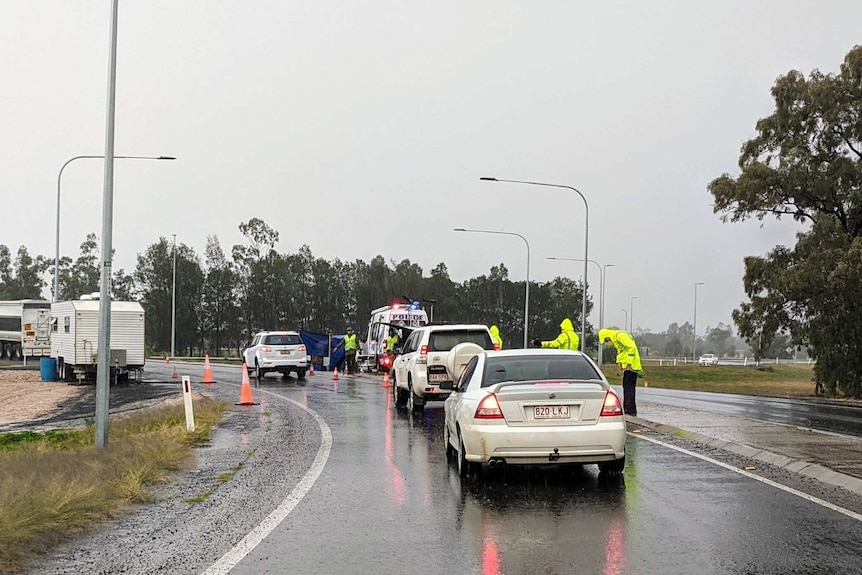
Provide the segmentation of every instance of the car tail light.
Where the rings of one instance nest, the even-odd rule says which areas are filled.
[[[502,419],[504,418],[495,394],[491,393],[483,398],[479,404],[474,417],[476,419]]]
[[[603,407],[600,416],[620,416],[624,415],[621,403],[619,397],[612,391],[608,391],[605,398]]]
[[[384,356],[381,360],[381,364],[386,367],[389,367],[391,364],[391,360],[388,356]]]
[[[297,349],[297,351],[301,352],[305,352],[306,350],[306,346],[304,345],[300,345]]]
[[[272,352],[272,348],[268,346],[263,346],[262,345],[261,350],[264,353],[268,353]]]
[[[493,344],[493,348],[495,351],[499,351],[500,349],[500,347],[497,343]]]
[[[417,364],[427,364],[428,345],[422,345],[420,348],[420,354],[416,361]]]

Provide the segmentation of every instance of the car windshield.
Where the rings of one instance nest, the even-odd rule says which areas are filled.
[[[299,335],[295,334],[270,334],[263,338],[262,344],[267,345],[301,345],[302,341]]]
[[[506,381],[557,380],[561,379],[584,380],[601,380],[602,378],[590,362],[580,355],[563,356],[539,355],[527,356],[489,357],[486,361],[481,387],[486,387]]]
[[[428,351],[437,352],[449,351],[458,344],[467,342],[476,344],[486,350],[493,350],[493,344],[488,331],[476,329],[472,330],[468,329],[461,329],[457,330],[432,331],[429,337]]]

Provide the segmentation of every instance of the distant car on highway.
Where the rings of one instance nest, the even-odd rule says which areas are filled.
[[[698,366],[711,366],[718,365],[718,357],[713,354],[703,354],[698,361]]]
[[[460,476],[467,476],[470,468],[479,465],[493,467],[510,464],[542,465],[555,464],[598,464],[601,473],[620,474],[625,466],[626,423],[620,399],[592,360],[580,352],[554,349],[519,349],[480,353],[471,359],[462,373],[453,392],[445,402],[444,442],[448,458],[456,460]]]
[[[299,379],[305,378],[308,367],[308,359],[306,347],[297,331],[266,331],[257,333],[243,353],[244,361],[253,375],[259,378],[264,376],[268,372],[281,372],[286,378],[290,372],[295,372]]]

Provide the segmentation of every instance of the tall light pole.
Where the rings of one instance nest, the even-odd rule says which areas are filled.
[[[697,289],[699,285],[704,285],[704,282],[696,282],[694,286],[694,307],[693,330],[693,344],[692,353],[693,361],[697,361],[696,350],[696,338],[697,306]]]
[[[529,277],[530,259],[530,247],[526,238],[518,233],[499,231],[481,230],[460,228],[456,228],[452,231],[460,232],[493,234],[513,236],[518,237],[525,242],[527,252],[526,265],[526,277],[524,319],[524,349],[528,348],[529,344],[528,334],[529,312],[529,287],[530,281]]]
[[[571,186],[556,184],[538,182],[502,179],[490,177],[481,177],[480,180],[485,181],[512,183],[531,185],[569,189],[577,193],[583,201],[585,206],[585,234],[584,257],[583,284],[582,319],[581,342],[581,351],[584,352],[586,343],[586,301],[587,296],[586,291],[589,255],[588,249],[589,227],[589,208],[588,203],[584,195],[578,190]]]
[[[58,174],[57,185],[56,218],[55,245],[54,272],[54,291],[52,297],[52,303],[58,299],[59,291],[60,228],[60,211],[61,189],[61,180],[63,172],[67,165],[75,160],[84,159],[104,159],[105,155],[81,155],[70,158],[63,164]],[[175,157],[165,156],[114,156],[114,159],[135,159],[158,160],[175,160]]]
[[[107,445],[108,437],[109,394],[110,380],[110,338],[111,296],[110,289],[112,265],[112,250],[113,182],[116,84],[117,24],[118,0],[112,0],[107,108],[106,142],[105,149],[101,260],[101,283],[100,287],[98,352],[96,387],[95,435],[94,442],[96,447],[103,448]]]
[[[625,316],[624,327],[626,330],[627,332],[628,328],[628,311],[624,308],[621,310],[624,312]]]
[[[176,307],[176,234],[173,234],[173,251],[172,278],[172,298],[171,321],[171,358],[175,358],[175,341]]]
[[[600,292],[598,311],[598,316],[599,330],[604,326],[605,290],[605,273],[607,267],[613,267],[613,264],[606,264],[602,266],[596,261],[592,259],[588,261],[598,267],[600,274],[600,279],[599,294]],[[603,343],[598,341],[597,359],[600,366],[602,363],[602,359]],[[570,258],[548,257],[549,260],[568,261],[572,261],[577,262],[582,261],[582,258]]]
[[[632,334],[633,330],[633,303],[635,299],[638,299],[636,295],[631,297],[630,306],[630,312],[628,316],[630,323],[629,333]]]

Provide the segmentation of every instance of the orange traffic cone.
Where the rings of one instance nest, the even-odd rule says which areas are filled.
[[[242,367],[242,377],[240,402],[235,405],[257,405],[254,401],[248,373],[247,363],[243,362]]]
[[[172,378],[176,379],[179,377],[178,374],[177,369],[175,364],[173,368]]]
[[[166,355],[165,358],[165,365],[171,364],[170,363],[170,356]]]
[[[347,366],[345,366],[344,373],[344,375],[349,375],[349,367]]]
[[[312,362],[309,367],[309,371],[308,375],[311,376],[315,376],[316,374],[315,370],[314,369],[314,365]]]
[[[381,386],[386,387],[390,387],[391,385],[389,374],[387,371],[384,375]]]
[[[332,379],[335,380],[339,380],[338,370],[337,367],[335,367],[333,372]]]
[[[203,376],[203,383],[214,383],[212,372],[210,364],[210,360],[208,354],[205,355],[205,360]]]

